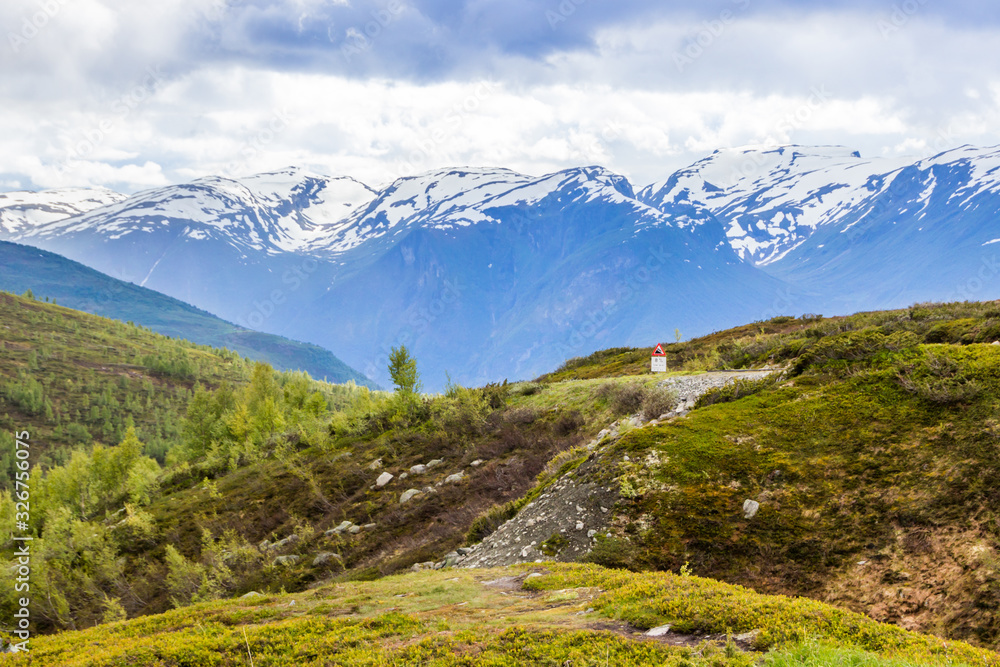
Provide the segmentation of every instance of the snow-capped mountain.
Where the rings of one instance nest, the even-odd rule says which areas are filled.
[[[125,200],[127,196],[107,189],[65,188],[40,192],[24,191],[0,193],[0,233],[7,234],[22,233],[41,225],[79,215],[94,209]]]
[[[703,214],[710,213],[723,222],[730,244],[742,258],[762,266],[781,260],[790,250],[800,245],[820,226],[837,223],[846,213],[884,190],[901,167],[912,162],[906,159],[862,158],[858,152],[842,147],[783,146],[769,149],[750,148],[721,150],[672,175],[666,181],[643,188],[637,198],[666,212],[688,207]]]
[[[422,363],[429,387],[442,387],[447,369],[457,382],[481,382],[503,376],[528,377],[596,347],[625,343],[642,344],[678,326],[693,333],[761,316],[760,299],[744,298],[749,290],[771,295],[779,291],[779,282],[740,260],[727,244],[724,231],[714,219],[699,220],[658,210],[637,200],[627,179],[597,166],[532,177],[501,169],[451,169],[398,180],[377,194],[351,181],[290,170],[238,180],[211,178],[137,194],[122,202],[34,229],[13,239],[65,255],[108,274],[158,290],[245,326],[322,345],[369,375],[386,382],[385,359],[391,345],[408,344]],[[744,286],[741,294],[726,288],[733,283]]]
[[[327,178],[295,167],[238,179],[207,177],[185,184],[146,191],[85,213],[21,232],[42,239],[70,237],[79,233],[98,234],[110,240],[141,234],[168,234],[172,236],[197,240],[210,239],[222,240],[238,248],[275,254],[297,250],[311,241],[331,234],[328,228],[374,197],[372,189],[351,178]]]
[[[507,212],[547,206],[551,203],[561,206],[599,201],[630,208],[636,228],[667,224],[668,216],[636,200],[632,187],[625,178],[600,167],[590,167],[565,170],[539,178],[522,175],[507,169],[456,169],[433,171],[419,176],[400,179],[390,185],[367,204],[325,230],[326,234],[309,244],[308,250],[332,258],[365,244],[391,237],[406,229],[422,227],[442,230],[463,228],[479,224],[503,224]]]
[[[880,177],[880,186],[872,195],[840,214],[835,223],[821,226],[804,242],[790,251],[781,261],[764,268],[772,275],[794,282],[803,294],[820,295],[835,311],[870,309],[887,304],[904,305],[918,301],[980,300],[1000,297],[1000,268],[997,264],[1000,234],[1000,148],[962,147],[916,162]]]
[[[720,151],[636,193],[627,179],[600,167],[570,169],[536,178],[497,168],[441,170],[398,180],[378,192],[349,178],[330,178],[293,168],[241,179],[210,178],[146,192],[61,220],[19,229],[12,239],[60,253],[111,275],[156,289],[248,327],[322,345],[385,385],[385,363],[390,347],[406,343],[416,354],[430,389],[441,387],[446,369],[456,381],[468,383],[535,375],[570,357],[608,346],[648,344],[678,327],[686,336],[783,313],[840,312],[903,306],[918,300],[1000,297],[1000,269],[991,257],[1000,239],[1000,150],[965,147],[924,160],[865,158],[847,148],[787,146]]]

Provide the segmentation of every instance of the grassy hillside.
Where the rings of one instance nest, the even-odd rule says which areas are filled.
[[[916,634],[820,603],[760,594],[698,577],[663,574],[634,574],[566,564],[546,564],[499,570],[436,571],[390,577],[376,582],[350,582],[327,585],[299,594],[270,595],[197,605],[163,614],[35,640],[31,654],[0,657],[0,664],[79,666],[272,665],[604,665],[727,666],[842,665],[902,667],[910,665],[1000,665],[1000,655],[957,642]],[[668,624],[670,631],[654,639],[642,631]]]
[[[39,462],[31,480],[37,571],[46,575],[34,619],[43,633],[100,626],[89,635],[56,635],[48,646],[71,652],[70,641],[98,642],[111,665],[125,645],[164,664],[185,664],[186,650],[223,651],[218,665],[246,659],[236,645],[244,638],[276,663],[292,653],[305,664],[335,649],[362,665],[425,656],[428,660],[518,664],[518,651],[552,645],[553,654],[530,654],[537,663],[605,664],[616,656],[626,664],[749,664],[732,648],[681,656],[660,645],[636,644],[629,630],[670,622],[686,633],[760,630],[761,648],[781,647],[774,664],[994,664],[995,655],[953,648],[863,620],[859,613],[905,628],[995,649],[1000,641],[1000,505],[993,481],[1000,466],[996,429],[1000,385],[1000,313],[996,304],[947,304],[839,318],[779,318],[667,347],[677,371],[781,365],[784,375],[710,391],[687,415],[646,424],[671,402],[648,369],[648,350],[613,350],[575,361],[540,381],[469,389],[454,386],[440,396],[412,396],[336,388],[234,360],[216,368],[220,353],[156,337],[156,345],[179,345],[198,359],[202,389],[186,379],[183,412],[159,467],[142,457],[145,412],[110,445]],[[451,551],[482,538],[543,494],[554,495],[565,476],[615,489],[618,498],[586,559],[618,571],[553,567],[552,592],[533,618],[535,598],[514,596],[528,607],[496,611],[469,590],[480,575],[448,570],[362,584],[448,557]],[[160,362],[139,344],[151,333],[125,325],[77,345],[89,355],[125,354],[119,361],[69,356],[73,328],[50,329],[65,309],[7,297],[37,328],[47,321],[59,354],[20,347],[3,367],[9,378],[51,374],[54,385],[80,368],[133,369],[152,382],[180,356],[159,347]],[[585,633],[555,642],[546,615],[577,599],[627,626],[567,625]],[[689,576],[630,574],[622,570],[681,572],[752,587],[762,593],[808,596],[816,601],[777,602]],[[511,615],[517,628],[488,633],[464,624],[482,608],[489,619]],[[651,603],[680,584],[700,582],[690,597],[706,607]],[[406,589],[428,583],[438,608],[411,608]],[[0,534],[12,530],[12,502],[0,497]],[[732,595],[745,602],[715,616],[715,602]],[[268,600],[219,603],[255,591]],[[0,619],[9,618],[14,600],[0,598]],[[166,612],[125,626],[106,623]],[[580,587],[620,590],[603,598]],[[756,515],[743,512],[747,500],[758,504]],[[233,632],[249,620],[248,639]]]
[[[134,425],[139,438],[146,444],[146,453],[164,462],[167,450],[181,438],[181,423],[196,384],[211,387],[248,382],[253,363],[232,351],[207,347],[169,338],[136,325],[106,319],[30,298],[0,292],[0,424],[5,432],[29,430],[38,443],[35,450],[40,465],[64,464],[74,447],[96,444],[115,445],[124,437],[128,425]],[[0,484],[6,484],[12,457],[5,447],[2,454]]]
[[[635,569],[674,569],[687,563],[694,572],[772,592],[807,595],[871,614],[875,618],[993,646],[1000,640],[1000,518],[995,480],[1000,458],[995,427],[1000,406],[1000,346],[988,344],[1000,336],[1000,313],[995,304],[953,304],[805,322],[787,318],[761,326],[755,334],[726,340],[725,333],[670,347],[687,368],[711,360],[716,367],[783,364],[790,370],[779,382],[743,383],[738,390],[711,392],[688,417],[631,431],[603,452],[598,475],[619,485],[623,498],[616,510],[614,537],[602,541],[589,557],[596,562]],[[619,370],[607,362],[622,352],[570,363],[562,372],[616,376]],[[745,518],[743,508],[748,499],[761,507],[752,519]]]
[[[0,242],[0,289],[19,294],[30,290],[40,299],[53,299],[63,306],[122,321],[130,321],[162,334],[217,348],[226,348],[252,359],[264,361],[281,370],[304,370],[315,378],[341,383],[352,380],[362,385],[376,387],[358,372],[348,366],[329,351],[321,347],[243,328],[225,321],[205,311],[157,292],[111,277],[55,254],[39,249],[7,242]]]
[[[123,438],[128,424],[133,424],[151,453],[162,460],[168,447],[180,437],[180,423],[195,383],[214,387],[226,382],[242,382],[249,378],[250,364],[236,354],[170,339],[144,328],[82,313],[71,309],[0,292],[0,412],[4,432],[29,430],[38,443],[35,452],[43,466],[66,462],[73,447],[97,444],[114,445]],[[10,460],[5,460],[3,472],[10,473]]]

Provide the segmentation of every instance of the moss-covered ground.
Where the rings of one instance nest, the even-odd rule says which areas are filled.
[[[1000,655],[964,644],[921,635],[810,600],[761,595],[748,590],[697,577],[660,573],[637,574],[584,565],[546,564],[494,570],[444,570],[393,576],[370,582],[342,582],[295,594],[272,595],[200,604],[162,614],[32,640],[31,654],[5,655],[0,664],[77,666],[294,665],[731,665],[849,664],[854,665],[1000,665]],[[674,630],[658,639],[645,636],[644,629],[671,623]],[[736,642],[732,636],[747,631],[752,638]]]

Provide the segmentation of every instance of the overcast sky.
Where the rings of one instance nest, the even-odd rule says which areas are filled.
[[[330,175],[351,175],[373,186],[441,166],[502,166],[537,175],[572,166],[600,164],[627,176],[637,186],[647,185],[719,148],[756,144],[843,144],[869,155],[928,155],[961,144],[1000,144],[1000,8],[989,0],[909,0],[896,2],[752,0],[697,1],[609,0],[5,0],[0,5],[0,190],[102,185],[125,193],[213,174],[238,176],[296,164]]]

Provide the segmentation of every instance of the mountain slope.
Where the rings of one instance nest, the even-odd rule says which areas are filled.
[[[31,299],[0,292],[0,411],[3,431],[0,440],[0,486],[10,490],[14,476],[15,451],[9,435],[29,430],[32,438],[31,465],[44,467],[67,461],[72,448],[91,445],[94,441],[110,444],[120,442],[131,419],[147,446],[147,451],[161,459],[180,434],[180,420],[186,409],[189,389],[196,381],[208,386],[245,381],[249,369],[235,353],[225,356],[211,353],[184,341],[167,339],[148,330]]]
[[[803,599],[776,612],[777,598],[739,597],[723,610],[694,601],[683,577],[561,570],[551,583],[556,590],[623,586],[624,597],[604,601],[613,617],[643,628],[673,622],[675,631],[708,630],[703,612],[716,609],[717,631],[759,629],[764,638],[786,630],[798,641],[796,609],[823,616],[816,632],[844,620],[842,640],[874,637],[858,628],[859,614],[991,648],[999,636],[996,520],[997,494],[991,474],[998,466],[994,419],[1000,347],[986,344],[1000,337],[998,304],[963,303],[837,318],[780,319],[666,347],[671,366],[685,371],[785,363],[789,375],[714,389],[697,402],[678,404],[655,385],[664,377],[640,368],[638,377],[600,378],[620,371],[610,364],[593,379],[461,389],[420,401],[342,388],[341,401],[315,400],[301,379],[256,368],[246,384],[193,393],[187,408],[188,422],[167,457],[168,466],[143,495],[99,486],[134,473],[79,454],[62,466],[40,465],[32,481],[33,562],[46,567],[33,617],[46,632],[167,610],[174,605],[290,590],[300,606],[319,588],[462,562],[461,553],[490,531],[523,559],[587,560],[640,570],[672,570],[836,604],[853,614]],[[37,374],[62,388],[65,375],[60,354],[39,353]],[[670,609],[686,598],[698,613],[673,617],[649,600],[678,584]],[[889,651],[908,645],[903,630],[865,625],[887,642],[862,647]],[[545,513],[545,538],[498,528],[505,521],[532,520]],[[356,600],[356,611],[330,602],[340,616],[361,614],[368,603]],[[2,585],[4,609],[17,609],[12,586]],[[12,513],[0,512],[0,530],[12,530]],[[626,352],[614,351],[589,362],[599,366]],[[59,307],[39,303],[43,323]],[[16,362],[29,363],[27,350],[18,350]],[[683,379],[695,387],[703,378],[691,374]],[[125,446],[102,455],[120,457]],[[13,502],[0,495],[0,510]]]
[[[803,245],[790,251],[783,260],[765,268],[774,276],[797,281],[804,290],[822,293],[830,307],[842,311],[888,301],[901,304],[923,301],[974,300],[996,296],[1000,271],[995,244],[1000,237],[996,222],[1000,209],[1000,150],[965,147],[924,160],[894,172],[879,192],[840,216],[837,225],[823,226]]]
[[[127,196],[106,189],[64,188],[39,192],[23,191],[0,193],[0,234],[24,233],[36,226],[86,213],[91,210],[125,200]]]
[[[148,289],[117,280],[52,253],[16,244],[0,241],[0,289],[20,293],[30,289],[39,297],[53,298],[64,306],[122,321],[131,321],[168,336],[186,339],[204,345],[227,348],[253,359],[266,361],[279,369],[305,370],[314,377],[335,382],[355,381],[366,385],[369,381],[326,350],[319,347],[243,328],[224,321],[204,311]]]
[[[730,244],[744,258],[792,286],[784,306],[795,311],[818,310],[842,313],[923,301],[997,296],[997,267],[990,246],[1000,235],[992,224],[1000,207],[1000,149],[965,146],[924,160],[896,159],[866,159],[851,150],[835,147],[786,147],[721,151],[673,175],[667,182],[644,189],[638,199],[665,211],[689,208],[714,216],[725,226]]]
[[[623,342],[637,345],[661,330],[706,331],[747,319],[759,319],[784,284],[739,260],[725,242],[724,232],[713,219],[694,220],[687,214],[663,213],[636,200],[629,181],[597,166],[535,178],[500,169],[443,170],[397,181],[365,202],[361,189],[351,209],[325,195],[344,179],[322,179],[293,170],[236,181],[206,178],[192,184],[143,193],[121,203],[33,230],[18,239],[68,255],[112,275],[123,275],[244,325],[336,349],[346,362],[386,384],[386,359],[391,346],[406,344],[416,353],[428,389],[443,388],[448,371],[454,380],[472,385],[506,376],[529,377],[589,348]],[[263,202],[257,180],[266,181],[280,199]],[[695,307],[711,301],[711,310]]]

